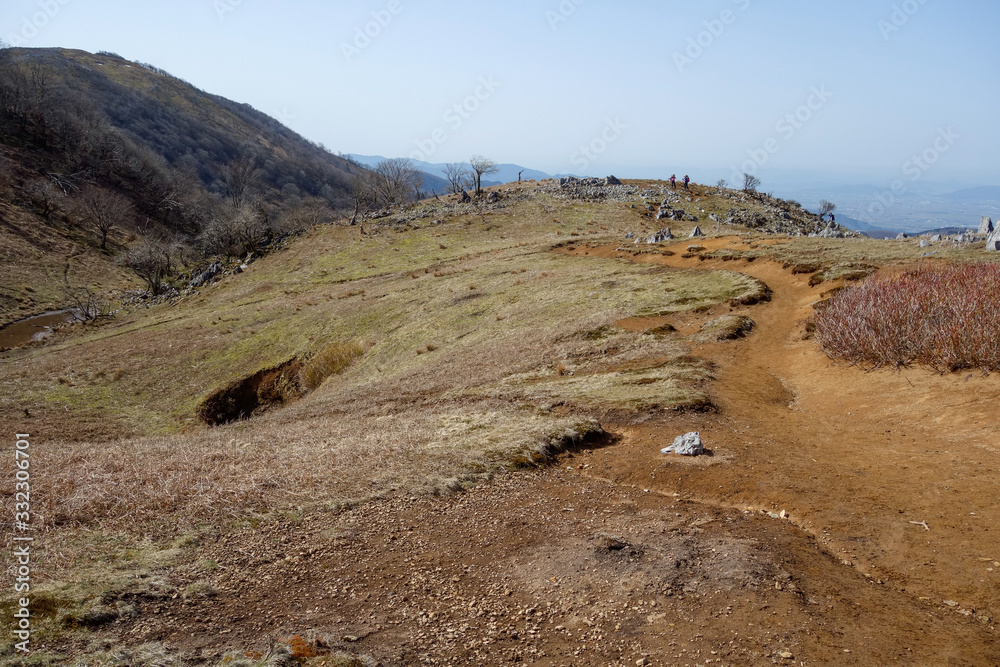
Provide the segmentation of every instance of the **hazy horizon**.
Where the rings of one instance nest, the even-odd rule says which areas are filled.
[[[718,0],[693,6],[675,2],[634,2],[610,6],[584,0],[518,1],[468,10],[467,5],[448,1],[427,8],[401,0],[381,0],[336,7],[312,1],[281,4],[259,0],[190,0],[148,3],[126,9],[107,0],[8,0],[0,10],[0,38],[14,46],[74,48],[109,52],[160,67],[204,90],[252,105],[335,152],[408,156],[432,162],[464,161],[473,153],[554,173],[662,177],[681,170],[699,181],[732,180],[745,170],[777,183],[789,180],[923,187],[940,184],[945,190],[1000,183],[996,158],[1000,129],[992,116],[1000,98],[993,81],[1000,57],[991,40],[1000,7],[984,1],[950,5],[930,0],[831,3],[818,6],[787,2],[767,5],[751,0]]]

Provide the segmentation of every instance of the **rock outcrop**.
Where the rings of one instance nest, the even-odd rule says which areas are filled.
[[[980,224],[978,234],[986,236],[992,234],[994,230],[993,222],[991,218],[987,216],[983,216],[980,221]]]
[[[990,251],[996,251],[1000,252],[1000,226],[998,226],[990,235],[987,240],[986,249]]]

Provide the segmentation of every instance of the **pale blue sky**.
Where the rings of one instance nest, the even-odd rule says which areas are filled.
[[[551,172],[660,176],[665,168],[724,176],[750,165],[760,176],[792,170],[843,173],[847,180],[902,178],[915,154],[934,159],[922,169],[928,178],[1000,185],[1000,85],[1000,4],[993,0],[788,0],[628,1],[570,0],[486,2],[407,0],[366,0],[348,3],[313,0],[150,0],[130,3],[101,0],[4,0],[0,10],[0,37],[7,42],[108,51],[161,67],[205,90],[253,105],[334,151],[422,157],[432,162],[459,161],[477,153]],[[368,24],[373,37],[355,43],[356,33]]]

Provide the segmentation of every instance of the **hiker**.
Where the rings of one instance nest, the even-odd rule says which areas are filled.
[[[685,190],[689,189],[689,187],[690,179],[688,175],[685,175],[683,180],[684,184],[684,188]]]
[[[835,214],[831,212],[829,215],[830,215],[830,221],[831,223],[835,223],[836,222],[835,218]]]
[[[674,173],[670,178],[671,185],[673,189],[676,189],[676,176]]]

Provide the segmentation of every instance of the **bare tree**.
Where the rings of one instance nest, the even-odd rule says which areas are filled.
[[[275,224],[276,231],[283,233],[293,233],[328,222],[335,216],[326,200],[317,197],[307,199],[298,204],[287,209],[281,214]]]
[[[89,185],[83,188],[78,199],[82,214],[87,220],[98,232],[100,236],[100,246],[102,250],[107,250],[107,240],[110,233],[116,228],[120,227],[134,217],[135,213],[132,203],[124,197],[116,193],[97,186]]]
[[[728,182],[724,179],[719,179],[717,182],[716,187],[720,189],[721,190],[726,189],[728,186]]]
[[[378,199],[377,194],[375,173],[367,171],[360,171],[352,183],[352,195],[355,207],[350,223],[352,226],[358,224],[359,218],[363,220],[367,213],[376,208]]]
[[[256,253],[273,232],[267,216],[259,205],[244,205],[236,209],[227,209],[219,211],[206,225],[200,237],[206,251],[213,254],[223,254],[226,258]]]
[[[116,259],[116,263],[121,266],[130,270],[144,280],[152,296],[159,294],[162,287],[163,280],[169,273],[171,264],[170,249],[168,245],[158,240],[151,238],[143,238]]]
[[[375,187],[379,205],[386,206],[393,206],[403,203],[409,199],[410,195],[418,189],[422,182],[419,170],[415,168],[411,160],[404,158],[394,158],[381,161],[374,167],[375,181]]]
[[[96,292],[87,286],[72,286],[68,276],[70,266],[68,258],[64,268],[64,293],[67,299],[73,303],[72,316],[76,321],[85,322],[91,322],[112,317],[112,304],[105,294]]]
[[[761,183],[761,180],[757,177],[747,172],[744,172],[743,177],[743,191],[748,193],[755,192]]]
[[[457,194],[463,191],[468,185],[471,174],[468,165],[464,163],[446,163],[444,170],[445,176],[449,183],[452,194]]]
[[[474,182],[477,195],[481,194],[482,190],[481,182],[483,176],[493,174],[499,172],[499,165],[494,161],[484,156],[479,155],[475,155],[468,161],[474,173]]]
[[[831,202],[824,199],[820,201],[819,215],[821,219],[827,215],[832,213],[836,210],[837,206]]]
[[[260,171],[256,165],[256,158],[248,153],[244,153],[230,161],[222,170],[221,178],[228,199],[233,209],[239,209],[250,202],[253,191],[260,177]]]

